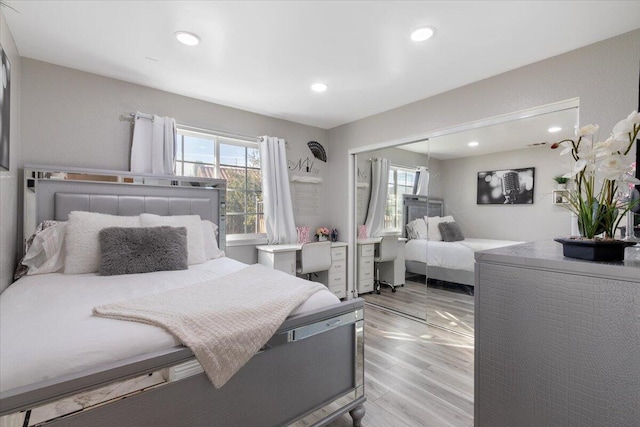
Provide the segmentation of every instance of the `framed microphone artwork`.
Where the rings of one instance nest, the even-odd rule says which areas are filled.
[[[477,204],[533,204],[535,167],[511,169],[478,172],[477,177]]]

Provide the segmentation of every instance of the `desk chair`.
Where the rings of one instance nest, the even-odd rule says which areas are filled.
[[[398,236],[384,236],[377,246],[377,252],[374,257],[375,269],[374,291],[378,294],[380,294],[380,286],[387,286],[391,288],[392,292],[396,292],[395,285],[380,280],[380,263],[393,261],[397,258],[398,252]]]
[[[321,271],[325,271],[330,269],[332,264],[331,253],[331,247],[332,245],[330,241],[321,242],[307,243],[302,245],[301,252],[300,262],[296,273],[307,275],[307,280],[312,281],[312,274]]]

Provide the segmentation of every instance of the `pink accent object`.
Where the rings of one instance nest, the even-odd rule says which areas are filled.
[[[309,242],[309,227],[296,227],[297,229],[297,237],[298,235],[297,243],[305,243]]]
[[[358,228],[358,238],[361,239],[366,239],[367,237],[367,229],[366,225],[359,225]]]

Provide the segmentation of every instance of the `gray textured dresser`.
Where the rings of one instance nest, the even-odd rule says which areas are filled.
[[[640,260],[628,260],[618,263],[601,263],[563,258],[561,244],[552,241],[542,241],[476,253],[475,328],[475,426],[485,427],[594,426],[640,426]]]

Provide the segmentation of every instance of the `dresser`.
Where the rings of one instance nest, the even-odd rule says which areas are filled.
[[[640,260],[631,255],[623,262],[611,263],[593,262],[562,257],[562,245],[553,241],[541,241],[476,253],[475,320],[475,427],[510,426],[528,427],[549,426],[640,426]],[[640,248],[626,249],[630,253]]]

